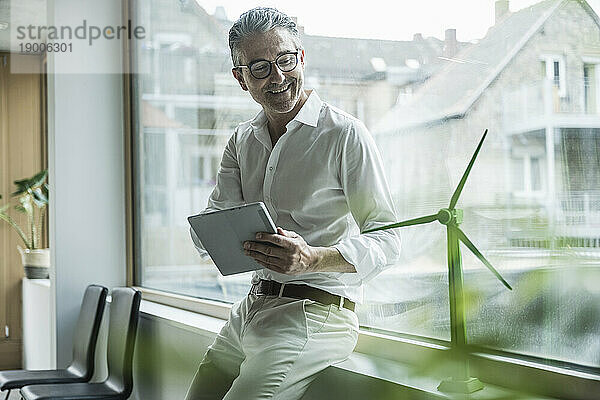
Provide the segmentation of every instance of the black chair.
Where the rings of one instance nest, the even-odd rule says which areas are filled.
[[[106,287],[95,285],[86,287],[74,334],[73,351],[73,361],[66,369],[52,370],[16,370],[0,371],[0,391],[8,390],[5,400],[9,398],[11,390],[34,384],[58,384],[82,382],[86,382],[90,380],[93,374],[95,349],[108,291]]]
[[[134,347],[135,343],[141,297],[141,293],[131,288],[114,288],[111,293],[112,299],[110,307],[110,313],[107,351],[108,377],[104,382],[96,383],[74,383],[59,385],[33,385],[23,387],[20,392],[22,397],[27,400],[94,399],[127,399],[131,393],[133,388],[132,369]]]

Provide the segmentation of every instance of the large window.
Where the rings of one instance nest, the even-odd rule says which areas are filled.
[[[318,13],[300,11],[297,2],[277,2],[276,6],[291,15],[298,15],[306,57],[305,85],[317,91],[321,98],[362,119],[373,134],[383,157],[399,220],[431,214],[446,206],[484,129],[490,132],[457,206],[465,211],[462,229],[515,289],[506,290],[466,248],[462,248],[466,291],[468,342],[496,349],[591,367],[600,367],[600,143],[600,124],[590,83],[596,71],[582,60],[595,56],[585,51],[600,47],[600,27],[592,10],[580,2],[519,2],[520,8],[492,19],[494,2],[466,2],[428,2],[389,14],[403,21],[387,20],[385,2],[359,5],[379,11],[337,9],[338,17],[327,18],[327,32],[319,24]],[[223,278],[210,261],[202,260],[191,243],[186,216],[201,212],[214,185],[224,145],[238,123],[253,117],[260,109],[232,77],[226,33],[243,6],[217,7],[207,1],[139,0],[134,3],[135,23],[146,28],[147,40],[134,49],[133,62],[147,67],[149,73],[135,75],[132,81],[134,114],[136,283],[141,286],[225,302],[234,302],[248,293],[250,274]],[[366,302],[357,309],[363,328],[444,340],[450,340],[445,227],[435,223],[403,229],[402,259],[366,285]],[[405,22],[416,34],[389,31]],[[482,18],[464,17],[482,6],[486,5]],[[479,28],[471,25],[474,20],[485,21]]]

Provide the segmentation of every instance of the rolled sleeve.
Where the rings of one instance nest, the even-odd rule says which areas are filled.
[[[396,222],[396,214],[388,184],[385,175],[381,158],[374,141],[367,129],[360,121],[354,121],[347,129],[347,134],[342,136],[342,141],[340,147],[340,177],[347,203],[353,217],[361,232]],[[333,246],[338,250],[345,260],[354,266],[357,273],[344,275],[343,279],[349,282],[363,284],[373,278],[386,268],[392,265],[399,259],[401,244],[400,234],[397,230],[382,231],[348,236]]]
[[[241,180],[240,169],[237,157],[236,139],[237,137],[237,129],[229,140],[223,154],[216,180],[216,184],[209,198],[207,208],[202,212],[209,212],[233,207],[244,203],[241,185]]]

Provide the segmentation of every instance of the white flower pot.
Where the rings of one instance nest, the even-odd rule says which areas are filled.
[[[37,249],[33,250],[29,249],[24,249],[19,246],[17,246],[22,258],[22,263],[24,267],[26,277],[30,279],[45,279],[49,277],[50,257],[50,249]]]

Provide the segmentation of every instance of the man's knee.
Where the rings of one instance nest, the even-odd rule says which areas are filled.
[[[227,372],[216,366],[212,360],[205,358],[199,367],[193,379],[186,396],[186,400],[221,400],[225,395],[231,386],[235,376]]]

